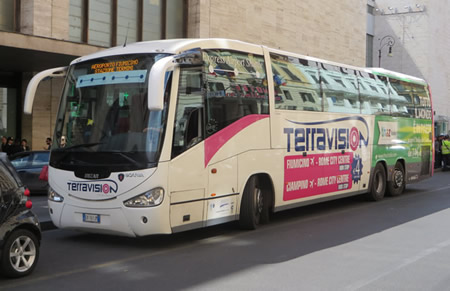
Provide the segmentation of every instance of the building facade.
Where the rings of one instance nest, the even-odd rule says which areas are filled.
[[[373,46],[374,50],[373,61],[374,66],[380,66],[388,69],[423,78],[430,84],[433,100],[435,127],[435,134],[449,134],[450,98],[450,61],[447,56],[450,49],[450,24],[447,19],[450,14],[450,2],[437,0],[422,0],[418,1],[406,0],[391,1],[387,0],[375,0],[374,5],[374,33]]]
[[[76,57],[128,42],[187,37],[194,38],[231,38],[356,66],[364,66],[366,62],[366,34],[367,0],[322,0],[283,0],[231,0],[227,1],[213,0],[1,0],[0,8],[0,135],[28,139],[34,151],[43,148],[46,137],[52,136],[59,99],[62,88],[62,80],[46,81],[39,87],[31,116],[22,114],[24,93],[29,80],[36,72],[53,67],[66,66]]]

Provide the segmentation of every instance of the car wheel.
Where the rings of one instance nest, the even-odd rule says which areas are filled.
[[[0,267],[3,274],[8,277],[21,277],[30,274],[36,266],[39,256],[39,242],[36,236],[31,231],[24,229],[20,229],[12,232],[5,242],[2,251],[2,255]]]

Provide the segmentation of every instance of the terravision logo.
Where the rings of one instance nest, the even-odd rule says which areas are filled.
[[[117,183],[113,180],[105,179],[106,180],[86,181],[71,181],[67,182],[68,190],[68,191],[77,192],[84,192],[101,193],[108,194],[113,193],[117,193],[118,189],[118,187]]]

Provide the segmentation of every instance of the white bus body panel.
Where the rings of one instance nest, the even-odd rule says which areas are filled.
[[[219,205],[229,204],[223,207],[230,207],[228,210],[223,212],[223,216],[228,215],[235,215],[234,219],[238,219],[241,197],[247,181],[251,175],[261,173],[271,173],[270,167],[262,167],[261,165],[267,162],[272,163],[273,157],[269,158],[266,153],[270,148],[270,120],[269,115],[251,115],[243,118],[228,127],[208,138],[205,142],[205,152],[208,153],[205,159],[205,164],[208,164],[208,189],[209,197],[221,197],[231,195],[226,201],[222,201]],[[210,219],[217,219],[216,209],[210,205],[208,208],[208,225],[211,225]],[[266,160],[260,160],[263,156]],[[216,173],[211,172],[215,169]]]
[[[200,143],[190,149],[186,152],[180,155],[169,162],[169,171],[170,175],[168,177],[169,181],[170,201],[170,219],[171,227],[176,231],[180,231],[203,226],[204,214],[204,203],[206,187],[206,170],[203,164],[204,156],[203,143]]]

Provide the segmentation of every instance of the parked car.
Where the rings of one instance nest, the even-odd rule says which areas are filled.
[[[10,160],[24,184],[31,192],[33,194],[41,193],[43,194],[47,192],[48,185],[48,181],[38,179],[44,166],[48,166],[50,153],[49,151],[28,151],[14,154],[15,155],[10,156]]]
[[[9,277],[19,277],[27,275],[33,271],[39,258],[39,251],[41,236],[40,224],[36,215],[31,211],[32,203],[29,199],[30,191],[25,188],[15,170],[8,159],[6,154],[1,152],[0,155],[0,274]]]

